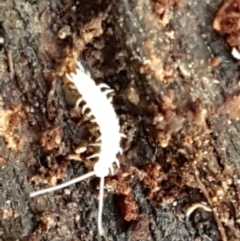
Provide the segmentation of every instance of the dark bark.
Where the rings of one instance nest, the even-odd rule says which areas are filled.
[[[239,223],[240,204],[239,171],[240,160],[239,143],[238,99],[239,87],[238,81],[239,75],[237,62],[230,56],[230,51],[223,38],[212,29],[213,19],[222,1],[184,1],[180,2],[147,0],[93,1],[42,1],[8,0],[0,4],[0,18],[4,31],[2,35],[5,39],[1,54],[3,69],[0,79],[2,105],[0,127],[0,240],[97,240],[97,197],[98,179],[94,178],[56,192],[30,199],[29,192],[65,181],[90,171],[93,165],[85,161],[80,162],[72,159],[76,147],[84,147],[91,137],[91,125],[80,116],[73,112],[73,106],[76,100],[75,93],[70,90],[64,76],[75,69],[77,60],[81,60],[97,83],[106,83],[116,90],[113,103],[121,123],[122,130],[128,137],[122,143],[124,154],[120,159],[121,165],[115,176],[106,178],[106,185],[110,187],[105,196],[103,223],[109,240],[176,240],[213,241],[217,240],[230,241],[240,240]],[[222,61],[217,67],[210,63],[214,57],[220,57]],[[83,157],[88,155],[87,150]]]

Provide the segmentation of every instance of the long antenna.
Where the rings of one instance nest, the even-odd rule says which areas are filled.
[[[36,196],[51,192],[67,187],[88,178],[96,174],[95,173],[93,170],[92,172],[90,172],[86,174],[79,177],[73,179],[67,182],[60,184],[56,186],[44,189],[34,192],[30,193],[30,197],[33,198],[31,197],[36,197]]]

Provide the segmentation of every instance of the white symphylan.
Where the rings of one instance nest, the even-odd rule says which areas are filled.
[[[119,168],[119,162],[116,156],[120,151],[121,154],[120,142],[122,137],[126,137],[120,131],[119,121],[114,109],[110,101],[107,97],[107,94],[114,91],[104,84],[96,85],[94,81],[90,76],[85,73],[84,69],[80,63],[78,63],[78,67],[76,73],[72,73],[66,77],[75,85],[77,90],[82,96],[77,102],[77,107],[82,101],[86,101],[86,105],[90,110],[95,120],[99,127],[100,135],[100,143],[91,144],[100,147],[100,152],[88,157],[88,159],[94,158],[98,158],[98,161],[95,163],[93,171],[65,183],[49,188],[30,193],[30,197],[33,197],[60,189],[81,181],[85,179],[94,175],[100,178],[99,198],[98,217],[98,231],[100,236],[104,236],[104,232],[102,226],[103,197],[104,195],[104,178],[109,174],[109,170],[113,175],[114,171],[113,166],[114,162]],[[107,88],[104,92],[100,89]]]

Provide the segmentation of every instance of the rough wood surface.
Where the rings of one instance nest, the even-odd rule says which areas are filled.
[[[22,240],[26,241],[67,240],[97,240],[97,209],[98,179],[94,178],[57,192],[30,199],[29,192],[65,181],[89,171],[93,166],[84,160],[90,150],[85,150],[92,134],[91,125],[73,108],[77,93],[70,89],[64,74],[75,70],[77,60],[81,60],[97,83],[107,83],[115,90],[114,105],[127,139],[122,143],[124,154],[120,159],[121,167],[114,176],[106,178],[107,191],[105,197],[103,223],[109,240],[190,241],[240,241],[240,175],[239,108],[239,68],[222,36],[218,35],[212,28],[214,17],[222,1],[197,1],[125,0],[75,1],[53,0],[31,1],[8,0],[0,2],[0,21],[3,29],[0,33],[0,40],[4,36],[0,59],[0,116],[0,241]],[[75,154],[77,149],[85,152],[80,157]]]

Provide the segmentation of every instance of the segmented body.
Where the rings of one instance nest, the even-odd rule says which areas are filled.
[[[73,82],[78,91],[82,97],[79,101],[84,100],[87,106],[91,111],[91,113],[94,117],[99,127],[101,144],[100,147],[100,153],[93,156],[98,157],[98,161],[94,166],[94,171],[96,176],[101,177],[106,177],[109,173],[109,168],[113,174],[113,166],[114,161],[118,167],[120,165],[116,156],[119,151],[121,151],[120,147],[120,143],[122,135],[120,131],[119,121],[113,106],[107,96],[108,91],[104,92],[100,89],[107,86],[102,84],[97,86],[94,81],[90,76],[85,73],[80,64],[78,64],[78,68],[75,74],[70,74],[68,77],[71,82]]]

